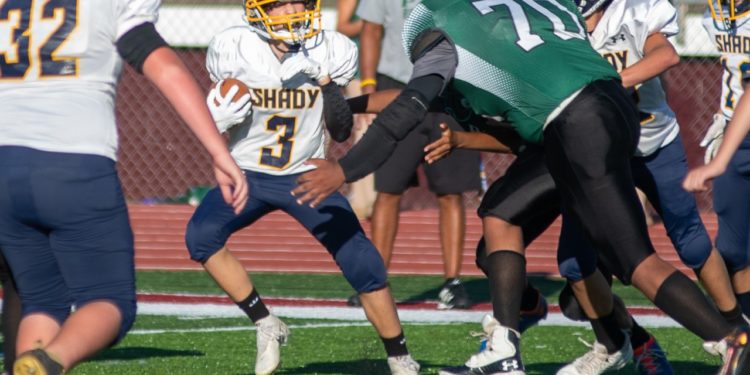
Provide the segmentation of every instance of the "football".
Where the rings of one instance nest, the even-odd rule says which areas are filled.
[[[233,86],[238,86],[239,89],[232,99],[232,102],[237,101],[241,97],[249,92],[249,88],[241,81],[237,79],[233,78],[224,79],[220,88],[219,87],[219,92],[223,98]],[[211,86],[215,87],[216,83]],[[218,106],[219,103],[215,101]]]

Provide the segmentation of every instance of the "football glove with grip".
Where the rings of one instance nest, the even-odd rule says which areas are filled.
[[[718,113],[713,115],[713,122],[708,129],[703,139],[700,143],[700,146],[706,148],[704,156],[704,163],[707,164],[715,157],[723,138],[726,125],[726,119],[722,113]]]
[[[317,62],[301,54],[297,54],[283,62],[280,72],[282,82],[291,80],[296,74],[301,73],[307,76],[316,82],[329,75],[327,70],[324,65]]]
[[[232,127],[244,121],[247,116],[251,113],[252,109],[251,97],[249,93],[244,95],[235,101],[231,101],[239,90],[238,86],[233,86],[222,96],[220,89],[224,80],[218,82],[214,88],[210,90],[206,100],[208,107],[213,118],[220,133],[225,132]]]

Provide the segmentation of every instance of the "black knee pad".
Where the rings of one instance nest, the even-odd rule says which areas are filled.
[[[569,284],[567,282],[565,286],[561,291],[559,295],[559,304],[561,311],[565,317],[574,321],[588,321],[589,319],[583,311],[578,302]]]

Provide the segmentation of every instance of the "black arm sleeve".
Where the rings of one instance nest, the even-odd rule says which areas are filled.
[[[359,142],[352,147],[349,151],[339,162],[344,172],[347,182],[355,181],[374,171],[387,160],[395,148],[397,143],[405,137],[418,124],[423,120],[428,110],[428,105],[440,93],[444,82],[442,77],[437,75],[430,75],[417,78],[410,81],[400,95],[380,113]]]
[[[369,94],[365,94],[355,97],[349,98],[346,100],[351,112],[356,114],[367,113],[367,109],[369,100]]]
[[[133,28],[126,33],[117,40],[116,44],[118,52],[124,60],[140,73],[142,73],[143,65],[147,57],[155,50],[161,47],[168,45],[156,30],[153,23],[147,22]]]
[[[333,140],[337,142],[343,142],[350,136],[353,125],[353,115],[345,98],[344,98],[338,85],[332,81],[326,85],[321,87],[324,102],[323,113],[326,126]]]

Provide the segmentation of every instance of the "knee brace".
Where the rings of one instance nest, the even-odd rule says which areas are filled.
[[[713,247],[709,237],[706,235],[699,235],[684,243],[678,243],[676,247],[679,256],[682,262],[688,267],[692,269],[697,269],[703,266],[710,254]]]
[[[191,259],[197,262],[203,263],[215,253],[224,247],[228,238],[228,234],[224,233],[224,226],[218,223],[207,222],[197,223],[192,220],[188,224],[185,235],[186,245]]]
[[[345,278],[354,289],[359,293],[365,293],[375,291],[386,287],[387,273],[382,257],[369,240],[363,235],[354,241],[359,246],[349,246],[341,248],[335,255],[335,259]]]

